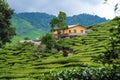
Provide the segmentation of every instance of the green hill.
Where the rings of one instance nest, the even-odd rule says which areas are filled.
[[[39,28],[45,31],[50,31],[50,28],[49,23],[52,18],[55,17],[55,16],[44,13],[40,13],[36,12],[37,13],[24,13],[14,14],[14,16],[16,16],[25,20],[31,23],[31,25],[35,26],[34,27],[39,29]]]
[[[25,37],[34,38],[42,36],[47,32],[45,31],[40,28],[38,28],[38,29],[34,27],[31,23],[21,18],[14,16],[12,19],[12,26],[16,28],[16,30],[17,36],[21,37]]]
[[[53,49],[51,53],[37,53],[36,51],[36,47],[31,44],[26,44],[20,45],[22,44],[18,44],[15,46],[11,47],[7,47],[4,49],[0,49],[0,54],[1,52],[0,59],[0,79],[3,80],[9,79],[10,80],[33,80],[40,79],[45,77],[47,78],[51,71],[56,71],[78,69],[86,66],[91,67],[91,66],[98,67],[103,65],[99,63],[99,64],[92,61],[91,60],[93,56],[97,56],[100,53],[105,51],[105,50],[104,46],[108,46],[109,39],[108,39],[110,34],[109,29],[115,26],[116,26],[117,22],[115,19],[110,21],[109,21],[91,26],[89,26],[89,29],[91,29],[94,31],[85,36],[76,37],[71,39],[67,38],[62,40],[59,44],[59,46],[65,46],[69,48],[71,50],[68,57],[63,57],[62,52],[57,52],[57,51]],[[120,62],[120,59],[117,60]],[[28,26],[31,28],[33,27]],[[40,49],[42,49],[41,47]]]
[[[78,14],[80,15],[76,15],[69,17],[67,17],[67,21],[66,19],[67,24],[72,25],[76,24],[80,24],[84,26],[88,26],[99,23],[107,21],[107,19],[103,18],[100,17],[96,15],[84,14]]]
[[[50,27],[49,23],[51,19],[55,17],[55,16],[44,13],[39,13],[35,12],[37,13],[22,13],[14,14],[13,17],[12,22],[12,26],[14,26],[16,28],[17,36],[24,37],[37,38],[35,37],[43,36],[45,33],[50,31]],[[68,25],[76,24],[80,24],[84,26],[92,25],[98,23],[106,21],[106,19],[104,18],[100,18],[102,17],[86,14],[79,14],[81,15],[76,15],[71,17],[67,17],[66,21]]]

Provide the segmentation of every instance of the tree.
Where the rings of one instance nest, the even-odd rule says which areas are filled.
[[[30,40],[30,38],[28,37],[24,37],[24,40]]]
[[[46,35],[42,37],[41,42],[41,43],[46,45],[46,50],[48,50],[48,51],[52,49],[54,47],[55,41],[55,40],[51,34],[47,33]]]
[[[60,11],[57,18],[53,18],[50,23],[51,29],[51,31],[57,31],[58,35],[58,39],[59,38],[61,37],[61,33],[62,31],[64,35],[64,30],[68,28],[68,27],[65,21],[66,17],[66,13]]]
[[[13,11],[10,7],[9,9],[9,6],[7,2],[4,1],[6,0],[0,0],[0,47],[2,47],[6,42],[10,42],[10,40],[13,36],[14,34],[15,36],[15,28],[11,27],[10,28],[11,25],[11,21],[10,20],[12,17]]]

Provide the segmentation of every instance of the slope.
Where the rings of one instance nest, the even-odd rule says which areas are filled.
[[[16,28],[16,30],[17,36],[22,37],[36,38],[37,37],[43,36],[46,32],[40,28],[39,29],[34,27],[31,23],[27,21],[16,16],[15,15],[12,19],[12,26]]]
[[[44,30],[45,31],[50,31],[50,28],[49,23],[52,18],[55,17],[55,16],[44,13],[40,13],[36,12],[37,13],[24,13],[14,14],[14,16],[16,16],[25,20],[31,23],[31,26],[32,24],[35,28]]]
[[[78,14],[80,15],[76,15],[69,17],[67,17],[67,21],[66,19],[67,24],[71,25],[76,24],[80,24],[84,26],[88,26],[99,23],[107,21],[105,18],[102,18],[96,15],[84,14]]]
[[[13,26],[16,27],[16,31],[18,36],[27,36],[33,38],[41,36],[45,34],[45,33],[50,31],[50,27],[49,23],[51,19],[55,17],[55,16],[44,13],[40,13],[36,12],[37,13],[33,12],[35,13],[22,13],[14,14],[13,17]],[[76,15],[71,17],[67,17],[66,21],[68,25],[76,24],[80,24],[84,26],[92,25],[98,23],[106,21],[106,19],[104,18],[100,18],[102,17],[86,14],[79,14],[81,15]]]
[[[68,57],[64,57],[62,56],[62,52],[57,52],[54,50],[53,49],[51,53],[39,53],[40,58],[36,57],[35,48],[32,44],[23,44],[25,45],[17,44],[16,46],[12,47],[7,47],[4,49],[0,49],[1,56],[0,57],[0,61],[1,65],[0,66],[1,70],[0,75],[0,79],[5,80],[3,79],[16,80],[33,80],[45,78],[49,77],[45,75],[52,73],[50,72],[53,71],[58,71],[72,69],[76,69],[87,66],[90,67],[90,66],[94,66],[97,67],[102,65],[100,64],[98,64],[91,61],[91,60],[93,56],[97,56],[100,53],[105,51],[104,45],[105,46],[107,46],[108,41],[109,43],[109,39],[108,39],[110,34],[109,29],[115,26],[116,26],[117,22],[116,20],[111,20],[113,21],[110,21],[88,27],[94,31],[85,36],[82,36],[70,39],[69,38],[62,40],[59,44],[59,46],[65,46],[69,48],[73,52],[70,52]],[[42,79],[45,80],[47,79]]]

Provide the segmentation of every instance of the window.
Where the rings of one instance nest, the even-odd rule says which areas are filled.
[[[69,33],[71,33],[71,30],[69,30]]]
[[[80,33],[83,33],[83,30],[80,30]]]
[[[76,29],[75,28],[73,32],[76,33]]]

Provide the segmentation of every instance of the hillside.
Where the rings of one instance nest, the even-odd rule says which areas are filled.
[[[14,14],[13,17],[12,22],[14,27],[16,28],[17,36],[21,36],[23,37],[27,36],[31,38],[34,38],[44,35],[45,33],[50,31],[50,27],[49,23],[51,19],[55,17],[55,16],[44,13],[17,13],[19,14]],[[66,21],[68,25],[76,24],[80,24],[84,26],[87,26],[102,22],[106,21],[106,19],[104,18],[100,18],[102,17],[86,14],[79,14],[81,15],[76,15],[71,17],[67,17]]]
[[[69,17],[67,17],[67,21],[66,19],[67,24],[72,25],[76,24],[80,24],[84,26],[88,26],[99,23],[107,21],[105,18],[102,18],[96,15],[84,14],[78,14],[80,15],[76,15]]]
[[[54,50],[53,49],[51,53],[42,53],[42,52],[36,54],[36,51],[34,46],[31,45],[33,44],[22,44],[24,45],[18,44],[13,47],[7,47],[4,49],[0,49],[1,56],[0,57],[0,61],[1,65],[0,66],[1,70],[0,75],[0,79],[3,80],[9,79],[12,80],[35,80],[39,79],[46,80],[46,78],[49,80],[49,78],[48,74],[53,74],[50,72],[54,71],[58,71],[60,75],[61,71],[77,69],[81,69],[81,68],[86,66],[91,67],[98,67],[102,65],[100,63],[96,63],[92,61],[91,60],[93,56],[97,56],[100,53],[105,51],[105,50],[104,46],[108,46],[109,39],[108,39],[110,34],[109,29],[115,26],[116,26],[117,22],[116,20],[112,20],[110,21],[98,24],[93,25],[88,27],[94,31],[85,36],[82,36],[70,39],[70,38],[65,39],[61,41],[60,40],[59,46],[65,46],[69,48],[71,50],[68,57],[64,57],[62,56],[62,52],[58,52]],[[38,58],[38,54],[40,58]],[[119,63],[120,61],[119,61],[120,59],[118,59]]]
[[[19,17],[14,15],[14,17],[12,19],[12,26],[16,28],[16,30],[17,36],[21,37],[25,37],[34,38],[42,36],[47,32],[45,31],[40,28],[35,28],[35,26],[34,26],[28,21],[24,19],[20,18]]]
[[[39,28],[45,31],[49,31],[50,30],[49,23],[52,18],[55,17],[55,16],[44,13],[21,13],[13,15],[16,16],[27,21],[31,23],[34,27],[39,29]]]

